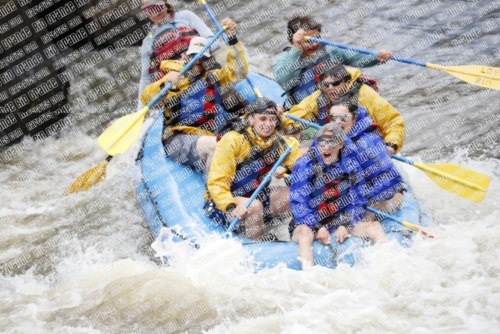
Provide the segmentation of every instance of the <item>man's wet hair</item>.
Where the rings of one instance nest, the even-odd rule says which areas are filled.
[[[249,115],[254,114],[271,114],[278,115],[278,111],[276,103],[272,100],[266,97],[260,97],[251,103],[250,106],[251,108],[249,112]]]
[[[287,33],[289,42],[292,43],[292,37],[297,31],[301,29],[305,31],[312,30],[317,30],[321,33],[322,24],[316,19],[314,19],[306,15],[307,16],[303,16],[293,17],[288,21],[287,28]]]
[[[341,64],[336,64],[336,65],[320,74],[320,81],[322,81],[326,79],[331,77],[338,81],[343,80],[351,80],[352,78],[348,71],[347,71],[346,67]]]
[[[260,97],[254,101],[249,105],[250,109],[248,113],[248,117],[249,116],[255,117],[255,114],[268,114],[275,115],[277,120],[276,129],[278,131],[282,131],[283,127],[282,120],[277,107],[276,103],[272,100],[266,97]]]

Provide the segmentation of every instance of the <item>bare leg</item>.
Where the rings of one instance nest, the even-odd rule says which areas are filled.
[[[351,235],[366,238],[372,239],[374,243],[386,240],[386,235],[383,229],[381,224],[377,221],[370,221],[366,222],[361,222],[355,225],[354,229],[351,231]]]
[[[289,210],[290,210],[289,193],[289,187],[281,187],[272,189],[272,192],[270,198],[271,209],[271,213],[272,217],[275,217]]]
[[[392,198],[384,201],[379,202],[370,206],[380,211],[382,211],[386,213],[392,213],[400,209],[402,205],[404,200],[404,196],[401,192],[397,192]],[[368,220],[374,221],[375,217],[373,213],[367,212],[365,216]]]
[[[248,238],[255,239],[261,237],[265,231],[264,218],[263,205],[258,199],[254,200],[249,208],[250,214],[244,221],[243,223],[245,227],[245,233]],[[289,201],[289,187],[273,188],[270,198],[271,208],[271,216],[275,217],[289,210],[290,210]],[[238,202],[241,200],[245,202],[248,201],[248,198],[242,197],[237,197]]]
[[[202,136],[197,140],[196,147],[201,160],[206,162],[205,163],[205,172],[207,175],[210,168],[210,166],[211,162],[216,145],[216,137],[214,136]]]
[[[381,209],[382,210],[387,213],[392,213],[398,210],[402,207],[404,201],[404,197],[403,193],[399,192],[397,192],[392,198],[386,201],[382,202],[383,203]]]
[[[293,241],[298,242],[298,249],[299,247],[298,253],[300,260],[302,269],[310,268],[313,264],[313,259],[312,244],[314,237],[312,230],[306,225],[300,225],[295,228],[292,238]]]

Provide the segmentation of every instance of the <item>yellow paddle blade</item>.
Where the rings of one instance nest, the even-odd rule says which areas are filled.
[[[416,232],[423,234],[421,235],[427,238],[434,238],[437,234],[437,232],[435,232],[435,229],[425,227],[417,225],[404,221],[403,220],[402,225]]]
[[[149,109],[147,106],[139,111],[132,114],[121,117],[108,127],[98,138],[98,143],[109,155],[113,156],[125,152],[133,143],[136,140],[140,133],[145,116],[145,115]]]
[[[490,181],[487,175],[452,164],[430,164],[414,163],[414,166],[422,170],[440,187],[463,198],[476,202],[481,202],[486,194]]]
[[[78,191],[85,190],[97,183],[103,181],[106,177],[106,170],[108,163],[106,159],[98,165],[90,169],[76,179],[71,185],[68,189],[68,193],[73,193]]]
[[[468,83],[490,89],[500,90],[500,68],[476,65],[454,66],[443,66],[427,63],[426,67],[443,71],[449,74],[459,78]]]

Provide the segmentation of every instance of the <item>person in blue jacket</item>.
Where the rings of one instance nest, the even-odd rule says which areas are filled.
[[[361,189],[363,194],[368,200],[369,205],[383,211],[392,212],[399,209],[403,200],[403,192],[405,188],[404,182],[400,174],[393,163],[390,156],[387,152],[386,145],[381,136],[381,129],[373,120],[365,108],[357,103],[357,94],[349,92],[333,102],[330,112],[330,121],[338,125],[346,136],[350,138],[356,147],[357,153],[357,159],[362,169],[366,182]]]
[[[330,69],[337,64],[342,64],[360,68],[371,67],[387,60],[393,55],[392,51],[383,49],[379,51],[378,56],[368,55],[362,54],[351,50],[349,51],[330,46],[325,46],[318,43],[305,41],[304,36],[320,38],[322,27],[318,21],[308,16],[292,18],[288,23],[288,38],[292,46],[287,48],[273,60],[273,72],[276,80],[288,94],[287,107],[290,107],[301,102],[306,97],[312,94],[316,89],[316,85],[319,80],[319,75],[324,71]]]
[[[362,221],[366,213],[366,201],[361,192],[364,182],[361,169],[356,158],[357,153],[353,144],[344,134],[339,126],[333,123],[328,123],[320,128],[318,135],[308,152],[296,162],[291,176],[290,197],[290,206],[295,219],[295,228],[292,239],[299,243],[299,256],[303,270],[313,264],[312,242],[315,239],[325,245],[330,244],[331,233],[335,234],[337,240],[340,244],[350,235],[372,239],[375,243],[384,240],[386,236],[381,224],[376,221]]]

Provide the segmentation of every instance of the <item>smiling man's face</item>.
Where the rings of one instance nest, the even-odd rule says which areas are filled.
[[[277,116],[273,114],[254,114],[249,117],[249,121],[257,135],[264,139],[270,137],[274,133],[277,126],[279,122]]]

